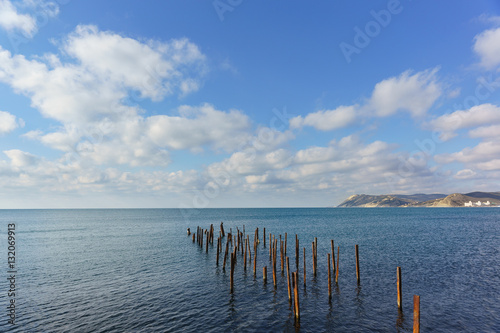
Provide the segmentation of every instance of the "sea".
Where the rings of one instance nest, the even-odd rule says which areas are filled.
[[[231,209],[97,209],[75,210],[0,210],[0,332],[413,332],[413,296],[420,296],[420,332],[500,332],[500,208],[237,208]],[[221,244],[224,250],[228,232],[244,231],[252,243],[257,227],[260,241],[257,247],[256,275],[253,271],[254,254],[252,245],[252,262],[245,270],[243,256],[238,252],[234,275],[234,291],[230,292],[229,258],[223,271],[223,253],[216,266],[216,246],[222,221],[226,234]],[[279,241],[284,239],[286,233],[290,271],[297,271],[295,256],[295,236],[299,241],[299,281],[298,286],[300,321],[296,321],[288,296],[286,273],[281,273]],[[187,235],[187,227],[194,233],[198,227],[209,229],[213,223],[216,241],[206,249],[206,238],[202,248]],[[332,278],[331,298],[328,293],[328,255],[331,251],[331,239],[339,256],[338,283]],[[278,240],[277,282],[274,288],[269,251],[269,233]],[[317,237],[318,266],[316,277],[312,273],[312,244]],[[401,267],[402,309],[397,308],[397,267]],[[356,278],[355,244],[359,247],[360,284]],[[267,282],[263,278],[263,266],[268,267]],[[306,278],[304,283],[304,247],[306,260]],[[266,228],[266,246],[262,239]]]

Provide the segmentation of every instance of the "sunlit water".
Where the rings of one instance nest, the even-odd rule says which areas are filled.
[[[421,332],[500,332],[500,209],[438,209],[214,209],[183,211],[174,209],[114,210],[23,210],[1,211],[0,251],[3,262],[0,274],[0,331],[25,332],[287,332],[411,332],[413,323],[413,294],[421,296]],[[208,254],[187,237],[186,229],[208,228],[212,222],[218,231],[222,220],[227,231],[245,226],[245,230],[252,240],[255,228],[277,235],[288,233],[288,253],[291,270],[295,270],[295,233],[300,241],[299,291],[301,316],[300,327],[295,324],[288,300],[286,278],[281,274],[278,260],[278,287],[273,287],[268,248],[259,244],[256,279],[251,268],[244,272],[242,258],[236,265],[234,294],[229,294],[229,269],[217,267],[215,246],[209,246]],[[16,223],[16,326],[8,325],[7,223]],[[328,299],[327,274],[327,253],[331,251],[330,238],[340,247],[339,286],[334,285],[331,303]],[[397,307],[396,266],[402,266],[403,312],[399,313]],[[313,278],[311,254],[313,237],[318,237],[318,274]],[[354,244],[359,244],[361,285],[356,284]],[[303,285],[303,247],[306,247],[307,271],[306,288]],[[262,271],[264,265],[268,265],[268,283],[263,284]]]

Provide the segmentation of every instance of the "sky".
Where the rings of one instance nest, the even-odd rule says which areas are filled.
[[[500,190],[500,1],[492,0],[283,1],[239,0],[193,1],[0,0],[0,208],[180,208],[245,207],[333,207],[352,194],[462,193]]]

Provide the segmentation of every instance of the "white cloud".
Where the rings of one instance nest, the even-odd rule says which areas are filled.
[[[470,169],[464,169],[459,171],[455,174],[454,178],[459,179],[470,179],[474,178],[477,174],[476,172]]]
[[[206,106],[196,108],[182,107],[180,117],[166,116],[145,117],[139,114],[143,112],[138,106],[130,105],[128,98],[133,91],[138,92],[140,98],[149,98],[155,101],[173,95],[183,96],[199,88],[207,70],[206,59],[197,46],[186,39],[172,40],[166,42],[152,41],[142,42],[107,31],[100,31],[94,26],[78,26],[61,45],[61,53],[72,58],[73,62],[69,61],[63,62],[57,55],[51,54],[31,60],[21,55],[13,55],[0,47],[0,81],[7,83],[17,92],[25,95],[31,99],[31,105],[39,110],[42,115],[61,122],[60,128],[52,132],[30,131],[25,136],[79,158],[86,158],[100,164],[165,165],[169,162],[169,154],[164,148],[201,150],[200,145],[208,145],[216,149],[234,149],[249,128],[249,118],[239,111],[222,112]],[[185,130],[179,130],[176,125],[185,126]]]
[[[490,104],[482,104],[473,107],[468,110],[461,110],[441,116],[429,122],[429,126],[435,131],[440,133],[440,139],[446,141],[456,136],[456,131],[460,129],[478,127],[476,126],[487,125],[500,124],[500,107]],[[484,135],[489,130],[484,128],[482,129],[477,129],[470,132],[471,136],[476,137]]]
[[[150,41],[145,43],[110,32],[99,31],[97,26],[78,26],[63,45],[64,51],[79,61],[83,67],[99,78],[105,80],[111,79],[117,84],[122,85],[127,88],[139,91],[142,97],[160,101],[164,96],[173,94],[176,90],[183,94],[187,94],[199,88],[199,81],[194,79],[191,75],[199,76],[204,74],[207,69],[205,63],[205,58],[196,45],[190,42],[186,38],[162,42]],[[186,72],[190,74],[186,76]]]
[[[461,151],[449,154],[443,154],[437,155],[433,158],[439,163],[451,163],[456,162],[463,163],[473,170],[477,168],[483,169],[484,163],[488,163],[494,160],[497,160],[500,155],[500,141],[494,140],[489,141],[485,141],[481,142],[473,148],[465,148]]]
[[[473,48],[476,53],[480,58],[481,62],[480,63],[481,66],[487,69],[493,69],[500,65],[500,28],[493,28],[485,31],[476,36],[475,35]]]
[[[485,126],[479,127],[470,131],[469,133],[470,137],[475,138],[495,138],[499,136],[500,132],[500,125],[492,125],[490,126]]]
[[[223,175],[230,178],[230,183],[225,190],[232,191],[254,193],[258,192],[263,194],[272,193],[286,196],[295,193],[309,193],[314,196],[320,193],[330,193],[347,189],[358,191],[376,193],[390,193],[394,191],[409,193],[422,189],[432,189],[439,181],[440,173],[428,165],[427,160],[410,155],[404,152],[395,153],[397,146],[386,142],[376,141],[366,144],[361,141],[358,136],[347,136],[338,141],[333,141],[326,147],[314,146],[294,152],[282,148],[271,152],[237,152],[233,154],[226,160],[212,164],[207,169],[207,175],[214,178]]]
[[[13,131],[14,130],[19,127],[23,127],[25,122],[21,119],[16,119],[16,117],[8,112],[0,111],[0,135],[3,135]]]
[[[9,150],[3,151],[6,156],[10,159],[11,163],[12,166],[17,167],[24,167],[31,166],[35,164],[37,159],[34,155],[21,151],[22,150],[12,149],[14,150]]]
[[[308,114],[305,118],[298,116],[290,119],[290,128],[301,128],[304,126],[310,126],[322,131],[328,131],[345,127],[354,123],[357,117],[357,106],[341,106],[333,110],[323,110]]]
[[[442,94],[442,85],[438,82],[436,74],[439,68],[418,72],[414,74],[410,71],[405,71],[398,77],[393,77],[377,83],[368,104],[368,108],[374,111],[377,116],[383,117],[392,115],[399,111],[404,111],[408,112],[414,117],[423,116],[434,103]]]
[[[198,150],[205,145],[209,145],[216,149],[223,149],[227,151],[233,151],[241,147],[241,145],[250,140],[249,132],[251,123],[248,116],[237,110],[231,110],[227,113],[222,111],[217,110],[211,105],[205,104],[199,107],[181,106],[179,109],[180,116],[167,116],[163,115],[153,116],[146,119],[146,130],[149,136],[154,143],[161,147],[167,147],[173,149],[191,149]]]
[[[392,77],[384,80],[376,84],[370,98],[365,104],[361,105],[339,106],[338,108],[330,110],[322,110],[307,114],[305,117],[299,116],[290,119],[289,124],[291,129],[301,128],[305,126],[310,126],[322,131],[328,131],[346,127],[360,121],[362,117],[386,117],[402,111],[408,112],[414,117],[419,117],[423,116],[443,93],[442,85],[438,80],[437,75],[438,67],[413,74],[410,70],[405,71],[397,77]],[[451,93],[451,97],[459,94],[459,89]]]
[[[39,23],[36,18],[42,18],[45,20],[55,17],[59,14],[59,7],[57,3],[51,1],[39,0],[25,0],[16,2],[17,8],[12,1],[6,0],[0,0],[0,27],[9,32],[18,31],[22,33],[24,37],[29,38],[33,37],[36,33],[39,27]],[[25,12],[21,14],[20,10]]]
[[[19,30],[23,32],[27,36],[32,36],[36,29],[36,22],[35,18],[29,15],[25,14],[20,14],[17,10],[15,6],[8,0],[0,0],[0,27],[8,31]]]

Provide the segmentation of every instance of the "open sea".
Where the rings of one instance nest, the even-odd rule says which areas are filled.
[[[413,295],[420,295],[421,332],[500,332],[500,208],[347,208],[278,208],[274,209],[204,209],[200,210],[158,209],[60,210],[0,210],[0,332],[413,332]],[[187,228],[196,233],[197,226],[207,229],[214,223],[217,238],[221,220],[226,232],[244,229],[253,243],[254,229],[258,226],[261,240],[257,252],[257,275],[253,276],[253,265],[244,271],[242,255],[238,257],[235,271],[234,293],[230,294],[229,259],[224,273],[222,269],[223,254],[216,267],[216,240],[207,253],[187,236]],[[290,258],[290,269],[295,272],[295,234],[299,239],[300,250],[299,271],[300,325],[296,324],[288,299],[286,275],[281,274],[278,249],[277,285],[274,289],[269,254],[269,233],[283,237],[288,233],[287,254]],[[337,286],[334,281],[331,302],[328,297],[327,272],[327,253],[331,251],[330,239],[340,248],[339,278]],[[15,274],[8,272],[8,224],[15,224]],[[399,313],[397,305],[396,266],[402,269],[403,310]],[[318,237],[318,274],[312,275],[312,242]],[[355,265],[355,244],[359,245],[361,284],[357,285]],[[9,307],[13,298],[15,303],[15,326],[9,323]],[[303,286],[303,246],[306,250],[307,286]],[[268,266],[268,281],[263,283],[262,266]],[[266,228],[266,248],[263,247],[262,228]],[[15,297],[11,291],[13,275]]]

